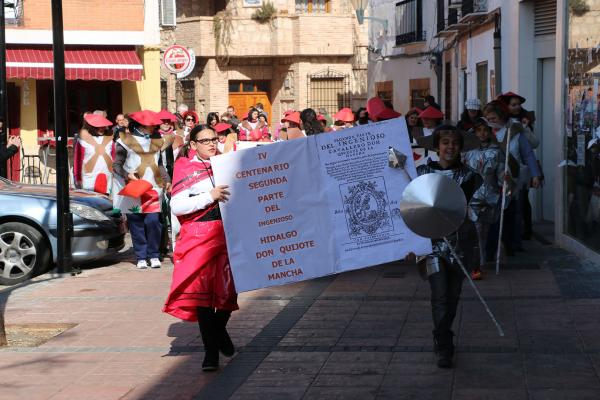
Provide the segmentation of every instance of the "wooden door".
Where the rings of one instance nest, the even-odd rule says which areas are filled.
[[[262,103],[264,107],[264,111],[268,114],[268,122],[271,127],[273,124],[272,108],[268,93],[270,86],[270,81],[229,81],[229,104],[235,107],[237,116],[241,118],[249,109],[258,103]]]
[[[266,93],[257,92],[253,93],[229,93],[229,104],[235,107],[236,113],[240,116],[246,113],[250,108],[254,106],[258,103],[262,103],[264,107],[264,111],[266,111],[268,115],[269,121],[268,121],[270,126],[272,122],[271,104],[268,97]]]

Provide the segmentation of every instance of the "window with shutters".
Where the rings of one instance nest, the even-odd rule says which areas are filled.
[[[376,87],[376,95],[383,100],[386,101],[393,103],[393,81],[385,81],[383,82],[377,82],[375,83]]]
[[[425,41],[425,34],[423,30],[422,1],[420,0],[407,0],[396,3],[396,12],[395,16],[396,30],[396,44],[397,46],[409,43],[421,41]]]
[[[295,9],[297,14],[310,13],[329,13],[331,10],[330,0],[295,0]]]
[[[488,101],[488,66],[487,62],[483,62],[476,65],[477,89],[477,97],[480,101],[481,104],[486,104]]]
[[[195,110],[195,80],[182,80],[178,81],[176,97],[177,97],[177,104],[186,104],[190,110]]]
[[[176,0],[160,0],[160,22],[161,26],[176,26]]]
[[[160,84],[161,100],[161,109],[168,109],[167,81],[161,80]]]
[[[534,4],[534,32],[535,36],[548,35],[554,35],[556,32],[557,6],[557,2],[554,0],[537,0]]]

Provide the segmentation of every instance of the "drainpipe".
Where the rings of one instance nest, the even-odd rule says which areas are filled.
[[[494,54],[495,76],[495,86],[496,96],[502,93],[502,83],[501,85],[502,79],[501,56],[501,40],[500,15],[496,13],[495,20],[495,27],[493,36],[494,42],[494,48],[493,46]]]

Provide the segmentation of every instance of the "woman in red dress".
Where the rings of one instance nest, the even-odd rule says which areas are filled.
[[[218,203],[227,201],[229,194],[225,185],[215,186],[212,169],[209,158],[217,154],[218,135],[213,131],[196,126],[190,133],[190,152],[194,152],[193,157],[181,157],[175,162],[172,196],[170,204],[172,212],[176,215],[181,225],[174,253],[174,269],[171,289],[163,311],[183,320],[198,322],[205,350],[205,356],[202,367],[206,371],[215,371],[219,364],[219,351],[226,356],[232,356],[235,349],[225,327],[232,312],[238,309],[237,298],[227,252],[225,236]]]

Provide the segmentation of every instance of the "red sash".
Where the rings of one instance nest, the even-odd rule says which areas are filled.
[[[174,168],[173,186],[172,193],[173,196],[182,191],[190,188],[195,184],[206,179],[212,179],[213,174],[210,162],[205,160],[203,164],[184,157],[182,157],[177,159]],[[187,215],[177,216],[178,220],[182,226],[185,222],[195,221],[213,209],[213,208],[219,206],[217,202],[214,203],[203,209]]]

